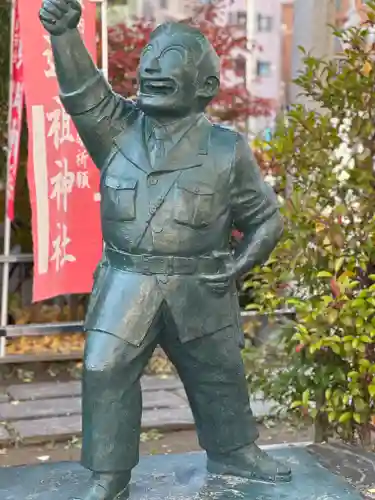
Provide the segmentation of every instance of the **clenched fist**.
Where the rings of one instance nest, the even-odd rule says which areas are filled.
[[[77,0],[44,0],[39,15],[41,21],[46,30],[52,35],[57,36],[62,35],[70,29],[74,29],[78,26],[82,13],[82,8],[80,2]]]

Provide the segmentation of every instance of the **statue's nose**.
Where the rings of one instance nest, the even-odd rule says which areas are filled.
[[[160,71],[160,66],[159,62],[157,58],[154,58],[148,62],[144,69],[145,72],[149,74],[151,74],[156,73]]]

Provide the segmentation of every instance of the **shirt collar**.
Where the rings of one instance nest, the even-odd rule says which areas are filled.
[[[201,116],[201,114],[194,114],[167,124],[161,124],[154,120],[149,117],[146,118],[146,137],[148,141],[153,134],[156,139],[161,139],[171,141],[175,144],[182,138],[199,119]]]

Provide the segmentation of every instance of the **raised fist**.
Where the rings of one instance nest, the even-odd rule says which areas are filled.
[[[44,0],[39,15],[40,19],[44,27],[51,35],[58,36],[63,34],[69,30],[77,27],[79,23],[82,13],[82,8],[80,2],[77,0]]]

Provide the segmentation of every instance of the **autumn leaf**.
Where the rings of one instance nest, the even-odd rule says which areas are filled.
[[[370,62],[368,61],[366,61],[363,66],[361,71],[364,76],[368,77],[372,70],[372,66]]]
[[[330,286],[333,297],[335,297],[335,298],[339,296],[341,292],[340,288],[337,282],[333,277],[330,282]]]

